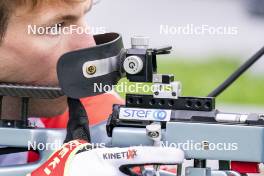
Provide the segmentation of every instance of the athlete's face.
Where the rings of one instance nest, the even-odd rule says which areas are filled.
[[[44,27],[51,27],[58,24],[63,27],[74,25],[78,27],[87,28],[87,25],[85,19],[85,15],[91,8],[92,4],[92,0],[83,0],[85,1],[70,3],[61,2],[45,3],[45,0],[36,8],[30,11],[28,6],[19,7],[13,12],[10,18],[6,34],[0,46],[0,82],[5,82],[20,83],[34,85],[50,85],[54,86],[58,85],[56,70],[56,65],[59,57],[66,52],[77,49],[90,47],[96,45],[92,35],[87,33],[79,34],[81,33],[74,32],[70,34],[59,33],[55,35],[51,33],[44,34],[29,32],[29,26]],[[30,101],[34,104],[31,108],[32,115],[51,116],[63,112],[66,108],[65,96],[56,100],[50,101],[43,100],[39,101],[38,100]]]

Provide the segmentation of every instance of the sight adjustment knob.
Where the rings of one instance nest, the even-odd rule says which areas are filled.
[[[126,73],[134,75],[135,74],[140,73],[138,72],[142,71],[143,67],[143,62],[141,58],[137,56],[131,56],[127,57],[124,61],[123,65],[124,69],[126,72]]]

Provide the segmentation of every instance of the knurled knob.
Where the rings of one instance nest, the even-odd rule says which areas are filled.
[[[131,38],[131,42],[132,48],[137,49],[147,49],[149,45],[149,37],[143,36],[135,36]]]

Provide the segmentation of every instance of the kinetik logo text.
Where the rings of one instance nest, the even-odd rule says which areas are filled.
[[[133,149],[126,151],[122,152],[112,153],[104,153],[103,155],[103,159],[107,160],[116,159],[134,159],[135,157],[136,155],[137,157],[137,151],[134,149]]]

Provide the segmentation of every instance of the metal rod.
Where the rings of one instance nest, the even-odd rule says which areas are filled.
[[[29,98],[27,97],[23,97],[22,100],[21,115],[21,119],[23,122],[23,126],[26,127],[28,126],[28,110]]]
[[[226,89],[231,85],[246,71],[257,61],[264,55],[264,47],[263,47],[249,59],[242,65],[231,75],[221,84],[214,90],[207,96],[209,97],[217,97],[219,95]]]

